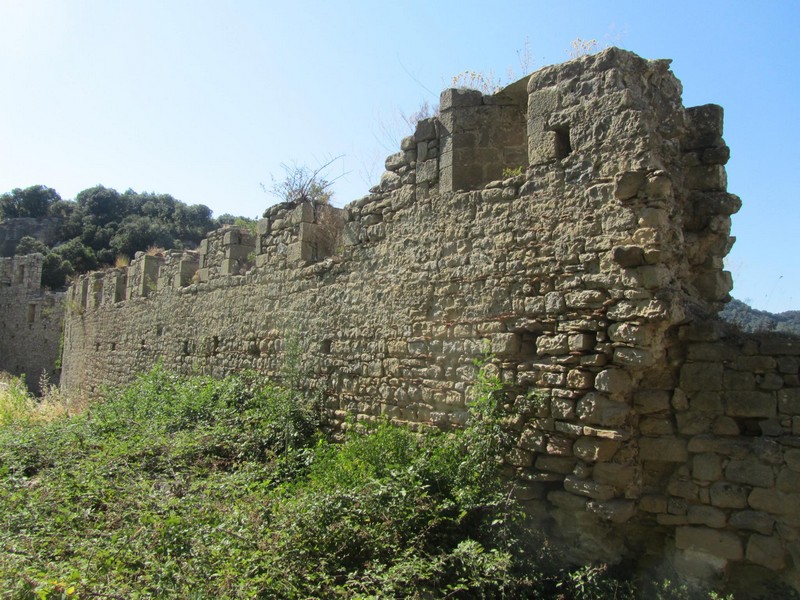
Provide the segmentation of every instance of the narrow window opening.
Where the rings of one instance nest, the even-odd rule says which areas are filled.
[[[36,308],[36,304],[30,304],[28,305],[27,316],[27,322],[30,323],[34,323],[35,321]]]
[[[323,340],[321,343],[320,352],[323,354],[331,354],[332,348],[332,340]]]
[[[190,350],[189,341],[185,340],[184,340],[182,344],[182,352],[183,356],[187,356],[190,354]]]
[[[569,126],[565,125],[562,125],[554,128],[555,136],[555,152],[556,156],[559,160],[567,157],[573,151],[570,141],[570,133]]]

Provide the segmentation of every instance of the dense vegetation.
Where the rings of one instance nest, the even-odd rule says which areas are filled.
[[[498,388],[489,378],[481,381],[468,426],[462,431],[417,433],[385,422],[365,427],[351,424],[342,444],[331,444],[320,434],[313,400],[254,376],[236,376],[220,381],[198,376],[184,378],[157,368],[133,384],[78,412],[53,410],[53,401],[37,404],[13,384],[0,395],[0,589],[7,598],[263,597],[268,598],[431,598],[435,597],[636,598],[633,583],[614,579],[608,569],[598,566],[574,570],[557,569],[550,560],[547,547],[528,530],[498,470],[504,439],[498,413]],[[666,587],[645,592],[642,597],[685,598],[685,589]]]
[[[771,331],[800,335],[800,311],[789,311],[777,314],[755,309],[743,302],[733,299],[725,307],[721,313],[723,319],[738,326],[744,331],[754,333],[754,332]]]
[[[235,218],[228,214],[214,220],[210,209],[203,205],[187,205],[168,194],[139,193],[132,190],[120,193],[113,189],[99,186],[84,190],[77,195],[75,201],[63,200],[55,190],[40,185],[11,191],[0,196],[0,220],[21,217],[58,217],[61,221],[61,229],[57,240],[49,247],[35,238],[27,237],[21,239],[15,251],[17,255],[38,252],[45,254],[43,285],[52,288],[62,287],[69,276],[130,258],[138,251],[146,251],[149,247],[169,248],[194,248],[208,232],[226,223],[233,223]]]

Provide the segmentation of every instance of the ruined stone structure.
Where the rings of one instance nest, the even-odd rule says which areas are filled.
[[[719,106],[682,107],[681,86],[664,61],[648,61],[616,48],[540,70],[493,96],[453,88],[442,93],[439,117],[422,121],[388,160],[379,187],[342,210],[308,204],[275,206],[267,212],[255,233],[230,227],[211,234],[197,252],[137,257],[128,268],[88,274],[70,288],[61,385],[91,391],[104,384],[120,384],[160,360],[169,368],[220,375],[246,368],[279,375],[289,345],[299,346],[308,386],[324,393],[324,410],[333,426],[351,415],[449,427],[463,424],[477,360],[487,353],[510,395],[510,424],[517,441],[506,460],[521,499],[577,560],[638,558],[644,563],[668,560],[683,574],[699,577],[769,573],[798,584],[800,557],[800,339],[744,335],[729,330],[714,318],[732,286],[721,262],[731,247],[730,218],[741,203],[725,190],[728,149],[722,140],[722,110]],[[520,166],[522,175],[503,176]]]
[[[47,292],[41,288],[43,254],[34,254],[9,258],[0,258],[0,340],[0,370],[19,376],[24,375],[29,388],[34,392],[40,392],[39,386],[42,376],[54,383],[58,383],[59,346],[63,329],[64,309],[64,293]]]

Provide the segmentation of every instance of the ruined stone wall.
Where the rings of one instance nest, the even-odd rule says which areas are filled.
[[[40,380],[44,374],[53,384],[58,384],[58,372],[57,365],[64,319],[64,294],[43,291],[41,287],[41,277],[43,256],[39,254],[0,259],[0,370],[19,376],[24,375],[30,391],[38,393]]]
[[[507,470],[528,510],[564,544],[574,560],[672,560],[684,574],[735,574],[747,566],[796,578],[800,529],[795,486],[797,433],[793,390],[798,389],[796,342],[724,337],[714,324],[714,315],[726,300],[732,284],[721,263],[730,248],[730,216],[739,209],[739,199],[726,192],[721,108],[712,106],[684,109],[680,84],[663,61],[646,61],[626,51],[613,49],[539,71],[494,97],[453,89],[442,94],[442,116],[422,122],[386,162],[386,172],[370,195],[340,210],[309,204],[273,206],[254,234],[234,227],[212,233],[197,253],[139,256],[127,269],[87,275],[69,290],[62,385],[92,391],[102,385],[124,383],[159,360],[170,368],[221,375],[247,368],[278,376],[291,348],[298,348],[308,387],[322,391],[328,420],[334,426],[350,415],[448,427],[463,425],[477,359],[488,353],[509,395],[510,427],[517,441],[507,457]],[[497,180],[498,171],[517,168],[522,160],[525,174]]]

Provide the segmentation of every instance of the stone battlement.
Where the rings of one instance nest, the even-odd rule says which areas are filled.
[[[386,161],[386,171],[370,194],[340,210],[310,203],[272,207],[254,232],[232,227],[211,233],[197,251],[138,256],[127,269],[85,275],[69,291],[62,386],[90,392],[105,384],[120,384],[161,360],[168,368],[219,376],[245,368],[279,376],[290,346],[298,349],[308,388],[321,392],[327,421],[334,427],[351,417],[450,427],[463,425],[477,359],[490,350],[493,367],[509,394],[510,427],[517,442],[506,458],[508,473],[526,506],[578,561],[636,559],[645,564],[666,559],[687,577],[736,577],[744,573],[776,573],[797,585],[800,560],[800,407],[797,403],[800,344],[796,337],[746,336],[716,322],[733,283],[722,262],[731,247],[730,218],[741,202],[726,191],[725,164],[730,153],[722,138],[722,109],[716,105],[683,108],[680,83],[664,60],[648,61],[626,51],[613,49],[537,71],[493,96],[463,89],[443,92],[440,116],[422,121]]]

